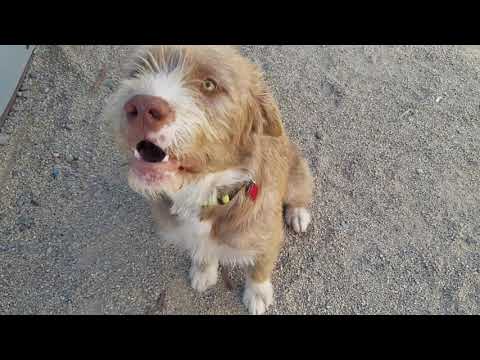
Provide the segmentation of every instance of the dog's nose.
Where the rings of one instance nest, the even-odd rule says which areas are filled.
[[[172,121],[174,116],[173,111],[169,104],[163,99],[159,97],[144,95],[137,95],[132,98],[125,104],[124,109],[127,115],[128,121],[139,122],[143,121],[144,125],[149,127],[153,130],[156,130],[168,123]]]

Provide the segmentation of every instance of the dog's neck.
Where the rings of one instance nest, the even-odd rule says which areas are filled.
[[[168,191],[163,194],[168,200],[171,214],[184,218],[195,217],[199,216],[206,203],[219,196],[225,189],[239,188],[250,183],[255,182],[261,166],[257,160],[262,158],[259,154],[262,150],[259,142],[256,137],[250,147],[249,152],[241,152],[237,149],[238,153],[231,158],[236,158],[236,165],[232,165],[226,168],[225,167],[202,174],[197,174],[183,186],[179,190],[172,192]]]
[[[248,170],[237,168],[207,174],[188,184],[183,187],[178,191],[174,192],[166,192],[165,195],[170,203],[170,210],[171,214],[187,219],[193,217],[199,217],[202,207],[214,197],[219,197],[219,188],[226,188],[239,187],[251,181],[254,177]]]

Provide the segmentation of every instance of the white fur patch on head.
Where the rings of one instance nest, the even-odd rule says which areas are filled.
[[[183,79],[184,75],[181,68],[178,68],[170,72],[159,72],[143,74],[137,78],[125,81],[125,86],[131,89],[126,97],[130,98],[136,95],[146,95],[159,97],[165,100],[173,110],[175,114],[174,122],[154,133],[149,138],[164,148],[166,148],[171,145],[178,147],[186,146],[194,140],[196,134],[200,131],[206,132],[207,137],[212,135],[204,112],[196,103],[194,94],[186,87]]]
[[[182,74],[180,69],[168,73],[162,72],[147,73],[140,76],[136,79],[130,80],[135,83],[135,87],[132,91],[133,95],[148,95],[160,97],[166,101],[172,106],[178,106],[183,102],[188,100],[188,91],[183,85]]]
[[[268,280],[262,283],[255,282],[249,278],[247,279],[243,296],[243,303],[247,308],[250,314],[255,315],[259,315],[263,314],[267,311],[269,306],[273,303],[273,287],[270,281]]]
[[[170,146],[188,149],[188,145],[192,143],[199,132],[203,132],[208,139],[216,136],[214,130],[207,120],[205,111],[198,105],[195,94],[187,85],[185,79],[187,74],[181,61],[173,68],[168,68],[164,65],[158,63],[151,54],[142,47],[136,58],[142,61],[143,70],[134,76],[123,80],[118,89],[107,102],[104,114],[105,119],[113,124],[117,131],[127,127],[127,119],[123,106],[132,98],[137,95],[143,95],[159,97],[166,101],[174,112],[174,121],[168,125],[149,135],[149,140],[166,149]]]

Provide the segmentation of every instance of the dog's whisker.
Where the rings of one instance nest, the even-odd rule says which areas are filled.
[[[150,51],[147,53],[150,58],[151,58],[152,62],[152,63],[155,67],[157,72],[159,73],[161,72],[160,68],[156,59],[152,54]]]
[[[144,57],[139,55],[138,58],[140,60],[146,65],[147,65],[149,69],[151,72],[155,72],[152,66]]]

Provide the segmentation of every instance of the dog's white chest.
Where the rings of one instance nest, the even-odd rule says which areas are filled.
[[[255,252],[254,250],[234,248],[211,238],[211,231],[212,225],[210,221],[199,221],[201,207],[209,198],[216,187],[223,185],[229,185],[245,181],[250,178],[248,174],[231,170],[208,175],[196,183],[187,186],[175,193],[168,194],[172,203],[171,207],[157,213],[161,218],[159,222],[159,232],[162,238],[171,243],[188,251],[195,260],[217,260],[224,264],[241,265],[253,264]]]
[[[250,265],[254,263],[255,253],[253,250],[243,249],[237,249],[220,243],[216,240],[212,239],[210,235],[212,224],[208,221],[201,222],[198,218],[179,218],[176,225],[166,229],[159,228],[160,235],[167,241],[189,252],[193,259],[200,261],[217,259],[220,263],[232,265]]]

